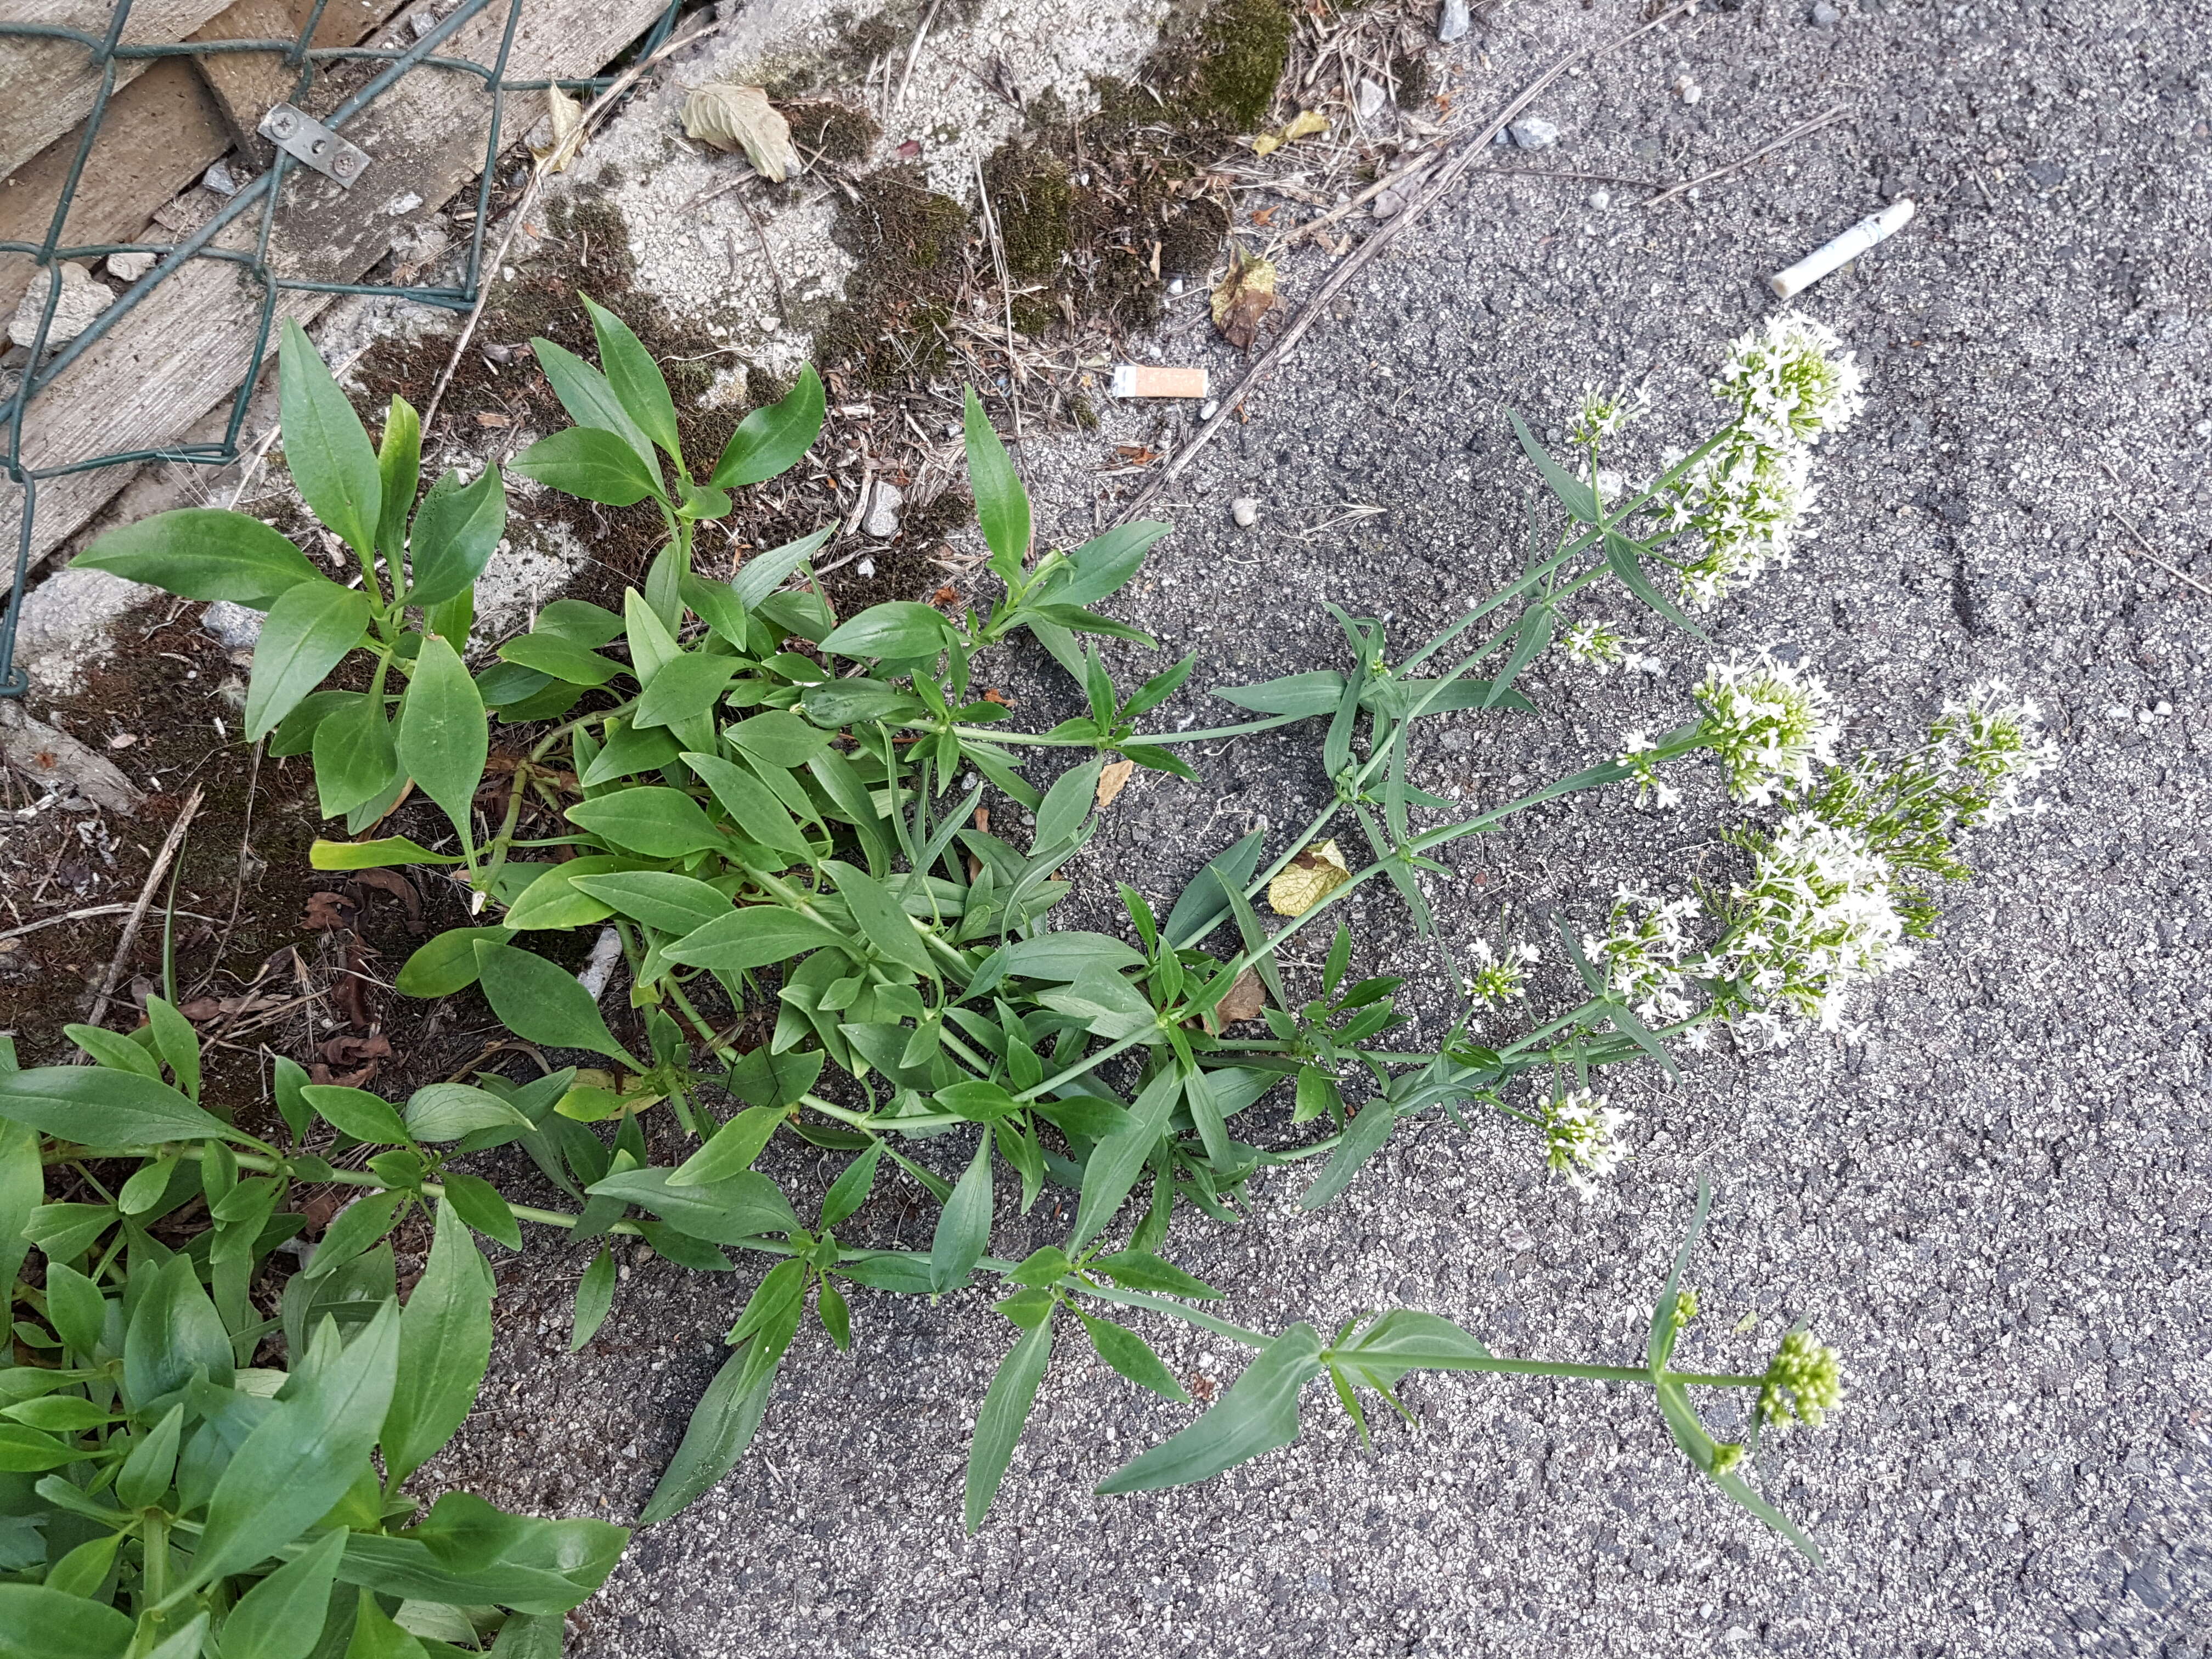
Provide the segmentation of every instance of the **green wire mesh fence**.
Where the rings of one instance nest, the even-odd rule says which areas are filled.
[[[59,40],[82,46],[100,74],[100,86],[76,141],[76,153],[42,240],[0,240],[0,253],[30,254],[46,283],[46,295],[17,385],[0,406],[0,471],[21,493],[13,575],[0,621],[0,696],[21,696],[28,679],[13,659],[33,544],[39,485],[42,481],[90,470],[164,460],[221,467],[238,460],[240,434],[276,320],[278,296],[284,290],[390,296],[460,311],[476,304],[507,94],[553,86],[595,91],[605,80],[509,80],[505,73],[526,0],[508,0],[497,52],[489,64],[440,54],[440,46],[498,0],[463,0],[407,47],[312,46],[329,0],[317,0],[295,37],[152,44],[125,43],[133,0],[118,0],[104,35],[56,25],[0,22],[0,36]],[[336,134],[407,74],[428,70],[475,76],[487,88],[490,116],[473,225],[458,281],[448,286],[311,281],[280,276],[270,264],[270,247],[286,181],[304,164],[279,143],[270,167],[240,186],[208,221],[175,243],[64,244],[62,237],[116,86],[118,61],[241,52],[277,54],[295,76],[291,103],[305,111],[319,68],[348,61],[383,65],[373,76],[325,112],[310,112],[313,122]],[[154,289],[193,260],[222,260],[240,265],[261,290],[257,327],[221,441],[100,453],[40,467],[24,463],[23,424],[31,405]],[[45,347],[63,295],[64,261],[104,258],[112,253],[151,253],[156,262],[85,328],[48,356]],[[658,49],[673,27],[684,0],[673,0],[639,49],[647,55]],[[251,247],[216,246],[222,232],[256,214],[258,225]]]

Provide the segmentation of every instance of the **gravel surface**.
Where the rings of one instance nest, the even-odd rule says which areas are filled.
[[[1511,574],[1526,483],[1504,410],[1557,428],[1583,385],[1648,386],[1645,451],[1694,435],[1724,341],[1774,308],[1762,280],[1899,193],[1922,203],[1916,224],[1801,302],[1859,350],[1869,410],[1826,454],[1820,543],[1709,619],[1722,649],[1771,646],[1818,665],[1854,706],[1854,741],[1900,738],[1972,681],[2004,678],[2044,705],[2064,757],[2042,813],[1977,836],[1934,944],[1860,1002],[1867,1040],[1692,1057],[1677,1089],[1644,1070],[1622,1079],[1638,1156],[1592,1204],[1543,1178],[1525,1133],[1421,1120],[1325,1212],[1297,1212],[1301,1171],[1270,1171],[1244,1229],[1178,1223],[1171,1253],[1231,1291],[1230,1316],[1270,1328],[1401,1303],[1449,1315],[1507,1353],[1628,1362],[1703,1173],[1718,1200],[1691,1279],[1705,1297],[1686,1358],[1753,1370],[1797,1318],[1845,1354],[1849,1398],[1826,1429],[1771,1440],[1759,1479],[1829,1553],[1814,1571],[1686,1468],[1640,1389],[1424,1376],[1367,1455],[1316,1387],[1303,1443],[1195,1490],[1097,1500],[1092,1483],[1189,1415],[1140,1395],[1066,1340],[993,1516],[972,1540],[957,1526],[965,1434],[1011,1330],[971,1291],[939,1306],[863,1293],[852,1356],[802,1335],[749,1461],[685,1516],[641,1536],[607,1591],[575,1619],[585,1656],[902,1655],[2205,1654],[2208,1650],[2207,1037],[2206,597],[2132,552],[2123,512],[2167,561],[2212,580],[2212,326],[2206,312],[2209,126],[2200,6],[1850,3],[1729,0],[1585,70],[1537,105],[1560,141],[1485,164],[1633,179],[1689,177],[1841,100],[1851,121],[1647,216],[1632,185],[1481,174],[1398,241],[1167,497],[1176,527],[1121,612],[1201,660],[1193,690],[1343,662],[1325,597],[1420,639]],[[586,1354],[563,1355],[572,1263],[553,1256],[507,1274],[517,1331],[445,1472],[507,1502],[626,1517],[651,1488],[753,1274],[710,1280],[642,1263]],[[1450,937],[1547,940],[1542,911],[1590,925],[1618,882],[1681,886],[1728,869],[1730,811],[1709,779],[1664,817],[1613,793],[1515,819],[1508,833],[1461,846],[1435,896]],[[1534,716],[1428,722],[1416,775],[1477,801],[1612,753],[1623,730],[1681,719],[1704,648],[1642,624],[1665,672],[1607,680],[1540,665]],[[1316,728],[1209,753],[1206,787],[1140,781],[1078,869],[1094,922],[1114,877],[1162,896],[1250,822],[1296,823],[1321,793]],[[1630,5],[1516,8],[1458,44],[1461,108],[1493,108],[1559,51],[1631,27]],[[1047,532],[1088,533],[1105,443],[1158,436],[1156,414],[1122,410],[1082,447],[1035,457]],[[1427,966],[1389,902],[1352,907],[1365,963]],[[1192,296],[1161,336],[1161,356],[1236,375]],[[879,1197],[855,1242],[926,1243],[930,1214]],[[1184,1377],[1233,1376],[1235,1353],[1150,1324]],[[1069,696],[1025,659],[1001,673],[1042,726]],[[994,1237],[1007,1255],[1057,1237],[1050,1200]],[[1567,978],[1547,959],[1528,1010],[1562,1006]],[[1285,269],[1293,305],[1327,267],[1308,254]],[[1589,614],[1638,622],[1605,589]],[[1348,501],[1385,511],[1333,529]]]

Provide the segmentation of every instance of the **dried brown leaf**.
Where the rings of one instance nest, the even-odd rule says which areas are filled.
[[[742,149],[757,173],[768,180],[781,181],[798,176],[803,166],[792,142],[788,120],[773,106],[763,88],[712,83],[694,89],[686,97],[681,116],[687,135],[728,151]]]
[[[1109,806],[1127,785],[1135,769],[1135,763],[1127,759],[1119,759],[1107,764],[1102,771],[1097,786],[1096,807],[1102,811]]]
[[[1247,968],[1237,977],[1217,1009],[1217,1019],[1224,1025],[1261,1018],[1267,1006],[1266,993],[1255,969]]]

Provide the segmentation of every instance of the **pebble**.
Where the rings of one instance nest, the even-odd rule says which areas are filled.
[[[1449,43],[1464,37],[1473,27],[1469,0],[1443,0],[1437,25],[1437,37],[1440,42]]]
[[[1556,143],[1560,137],[1560,131],[1555,124],[1540,118],[1530,117],[1510,124],[1505,131],[1511,143],[1521,149],[1532,150],[1546,149]]]
[[[217,195],[228,198],[236,193],[240,185],[224,161],[218,161],[209,167],[202,176],[201,183],[205,188]]]
[[[1826,0],[1819,0],[1819,3],[1814,4],[1810,15],[1812,22],[1817,27],[1830,27],[1840,22],[1842,15],[1839,9]]]
[[[114,300],[113,291],[94,279],[85,264],[64,260],[60,265],[62,282],[56,309],[45,337],[48,349],[77,337]],[[40,320],[51,291],[51,283],[41,275],[32,282],[16,307],[9,327],[9,338],[16,344],[28,347],[37,337]]]
[[[1680,100],[1686,105],[1695,105],[1701,101],[1703,94],[1702,87],[1692,82],[1682,87],[1680,90]]]
[[[1355,90],[1355,110],[1358,118],[1364,122],[1373,119],[1382,110],[1388,99],[1388,94],[1384,88],[1370,77],[1361,77]]]
[[[862,526],[864,534],[880,540],[887,540],[896,536],[899,531],[898,510],[903,501],[903,491],[886,482],[878,479],[874,485],[868,512]]]
[[[1218,410],[1219,406],[1218,399],[1208,399],[1201,404],[1199,412],[1199,416],[1201,421],[1211,420]],[[2207,423],[2207,430],[2212,430],[2212,423]]]
[[[1259,503],[1255,498],[1246,496],[1236,498],[1231,504],[1231,512],[1233,521],[1239,528],[1249,528],[1255,523],[1258,515]]]
[[[385,204],[382,210],[387,216],[398,217],[413,211],[422,204],[422,198],[419,194],[410,191],[393,198]]]
[[[876,574],[877,568],[872,557],[863,557],[855,565],[855,574],[862,579],[872,578]]]
[[[209,604],[199,619],[202,629],[229,650],[249,648],[256,643],[263,625],[264,614],[232,601],[220,599]]]
[[[160,257],[153,252],[116,252],[108,256],[106,261],[106,270],[110,276],[127,283],[134,283],[146,275]]]
[[[1610,194],[1607,190],[1601,189],[1592,191],[1589,198],[1589,205],[1595,210],[1603,210],[1610,207]]]
[[[1179,276],[1170,281],[1167,287],[1167,291],[1170,296],[1180,296],[1185,290],[1186,284],[1184,279]]]

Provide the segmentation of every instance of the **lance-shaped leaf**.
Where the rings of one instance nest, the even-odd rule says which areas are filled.
[[[1340,1195],[1362,1167],[1387,1142],[1397,1119],[1396,1109],[1388,1099],[1371,1099],[1352,1121],[1321,1175],[1299,1197],[1302,1210],[1319,1209]]]
[[[1066,1250],[1075,1256],[1110,1223],[1138,1180],[1164,1131],[1182,1090],[1182,1076],[1178,1069],[1164,1068],[1138,1096],[1126,1124],[1097,1145],[1085,1166],[1076,1219]]]
[[[376,453],[358,416],[296,320],[286,319],[279,361],[280,410],[284,459],[296,487],[316,517],[365,557],[374,552],[385,488]]]
[[[1510,422],[1524,452],[1537,468],[1553,494],[1574,517],[1585,522],[1596,523],[1599,518],[1598,501],[1594,486],[1564,470],[1532,434],[1517,413],[1509,412]]]
[[[370,602],[364,592],[321,579],[297,583],[280,596],[270,608],[255,649],[245,713],[246,739],[256,742],[270,732],[359,643],[370,615]]]
[[[213,508],[179,508],[154,515],[103,534],[72,566],[106,571],[188,599],[230,601],[263,611],[296,583],[323,579],[322,574],[291,541],[259,520],[240,513]]]
[[[476,944],[480,981],[495,1012],[508,1028],[527,1041],[561,1048],[584,1048],[635,1064],[610,1032],[592,996],[571,975],[535,953],[486,939]]]
[[[622,319],[586,295],[580,295],[591,319],[605,380],[635,425],[662,449],[680,469],[682,463],[674,406],[662,372],[641,342]]]
[[[426,1268],[408,1298],[401,1320],[395,1383],[380,1441],[388,1488],[395,1488],[452,1438],[474,1403],[489,1360],[492,1340],[493,1274],[451,1201],[440,1204]]]
[[[940,1294],[964,1284],[988,1246],[994,1205],[992,1136],[987,1132],[980,1135],[976,1153],[942,1208],[934,1233],[931,1252],[932,1288]]]
[[[1650,1322],[1648,1346],[1649,1362],[1656,1376],[1665,1370],[1671,1356],[1680,1328],[1677,1312],[1680,1280],[1710,1211],[1711,1194],[1709,1182],[1701,1176],[1691,1223],[1654,1308]]]
[[[59,1066],[0,1073],[0,1116],[65,1141],[107,1148],[164,1141],[217,1139],[252,1142],[252,1138],[196,1106],[180,1092],[150,1078],[106,1067]]]
[[[970,485],[994,572],[1011,585],[1019,577],[1030,545],[1032,532],[1030,504],[1018,475],[988,421],[972,386],[963,388],[963,429]],[[1081,602],[1058,595],[1064,605]]]
[[[443,811],[465,848],[473,845],[472,801],[488,757],[488,726],[482,698],[454,647],[434,635],[424,639],[398,721],[395,741],[398,761],[420,789]]]
[[[1702,629],[1656,588],[1645,573],[1641,562],[1644,550],[1639,544],[1614,532],[1607,531],[1603,538],[1606,562],[1632,593],[1657,614],[1702,641],[1706,638]]]
[[[737,1463],[757,1431],[775,1381],[772,1367],[741,1391],[757,1338],[738,1347],[722,1366],[692,1413],[678,1449],[638,1519],[647,1526],[670,1518],[718,1483]]]
[[[1226,1394],[1199,1421],[1115,1470],[1094,1489],[1102,1495],[1151,1490],[1201,1481],[1295,1441],[1299,1432],[1298,1397],[1305,1385],[1323,1370],[1321,1340],[1311,1326],[1300,1322],[1266,1346]]]
[[[971,1535],[980,1528],[998,1490],[1029,1416],[1049,1361],[1053,1322],[1049,1311],[1040,1323],[1024,1332],[994,1376],[978,1415],[967,1468],[964,1501],[965,1529]]]
[[[713,471],[711,484],[726,489],[746,487],[775,477],[798,462],[820,432],[826,410],[822,382],[811,364],[802,365],[797,382],[784,398],[749,414],[732,436]],[[746,595],[745,603],[753,606],[767,595],[764,590],[757,596]],[[769,586],[783,579],[780,573]],[[823,540],[830,532],[817,532]]]

